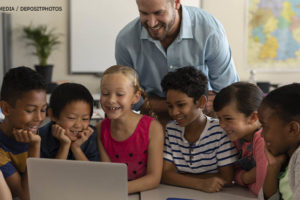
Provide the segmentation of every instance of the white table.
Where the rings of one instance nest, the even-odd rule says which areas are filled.
[[[254,200],[258,198],[253,194],[246,188],[244,188],[239,186],[227,187],[223,188],[222,191],[215,193],[208,193],[196,190],[178,187],[161,184],[158,188],[152,190],[144,191],[146,192],[141,192],[141,200],[165,200],[172,197],[175,198],[181,198],[197,200],[250,200]]]

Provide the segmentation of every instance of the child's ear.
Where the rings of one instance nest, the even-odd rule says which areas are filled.
[[[134,95],[133,99],[133,103],[131,104],[135,104],[139,102],[141,95],[141,91],[137,91]]]
[[[291,121],[288,125],[289,135],[294,137],[299,138],[300,134],[299,136],[300,132],[300,125],[298,121]]]
[[[258,111],[253,111],[255,112],[252,112],[250,116],[248,118],[248,124],[252,124],[257,122],[259,120],[258,115]]]
[[[9,104],[5,101],[2,100],[1,102],[0,100],[0,104],[1,110],[4,116],[7,116],[5,117],[9,116],[12,108],[10,104]]]
[[[52,108],[48,108],[48,115],[51,120],[51,121],[56,122],[57,121],[56,116],[55,118],[53,112]]]
[[[207,97],[204,95],[202,95],[198,101],[195,103],[197,104],[199,108],[204,109],[207,102]]]

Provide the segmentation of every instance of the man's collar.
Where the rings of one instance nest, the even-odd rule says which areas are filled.
[[[182,8],[182,16],[181,25],[180,29],[179,36],[180,39],[184,39],[193,38],[192,25],[190,14],[188,12],[186,7],[185,6],[181,6]]]
[[[189,14],[185,6],[181,5],[182,12],[182,16],[180,30],[178,37],[177,37],[179,40],[184,39],[193,38],[192,25],[191,19]],[[151,41],[157,41],[153,39],[152,38],[144,27],[143,25],[142,28],[140,39],[147,39]]]

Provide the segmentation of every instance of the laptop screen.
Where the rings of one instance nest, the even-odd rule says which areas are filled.
[[[30,199],[33,200],[60,200],[58,199],[67,200],[97,199],[118,200],[127,200],[128,196],[127,175],[127,168],[126,164],[101,162],[64,160],[36,158],[27,158],[27,165],[29,185]]]

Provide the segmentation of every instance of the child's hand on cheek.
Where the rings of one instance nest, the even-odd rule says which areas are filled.
[[[265,154],[268,161],[269,166],[275,167],[279,169],[280,170],[282,166],[287,160],[288,159],[286,154],[282,154],[277,156],[274,156],[265,146]]]
[[[17,142],[28,143],[30,144],[39,143],[41,140],[40,136],[31,132],[31,131],[23,129],[19,129],[13,128],[13,131],[12,132],[14,137]]]
[[[53,137],[54,137],[59,140],[61,144],[71,144],[71,140],[70,139],[65,133],[66,133],[65,129],[64,129],[60,126],[56,124],[52,125],[52,133]]]
[[[94,130],[90,127],[88,127],[88,128],[79,133],[78,139],[76,141],[72,142],[72,148],[80,148],[83,143],[88,140],[88,138],[92,135],[93,131]]]

